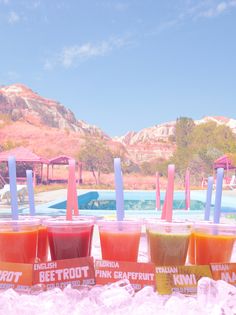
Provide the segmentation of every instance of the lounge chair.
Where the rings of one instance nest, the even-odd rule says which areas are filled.
[[[232,177],[229,184],[229,188],[233,190],[236,189],[236,175],[232,175]]]
[[[0,190],[0,201],[4,200],[2,199],[7,199],[7,203],[10,204],[11,201],[10,186],[9,184],[5,184],[3,188],[1,189]],[[26,185],[17,185],[17,195],[20,203],[23,203],[25,199],[25,197],[27,193],[27,189]]]

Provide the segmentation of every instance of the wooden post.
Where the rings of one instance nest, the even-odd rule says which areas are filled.
[[[79,184],[82,184],[83,183],[82,178],[82,162],[78,162],[78,180]]]

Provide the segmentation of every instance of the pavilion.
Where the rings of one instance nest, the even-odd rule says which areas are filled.
[[[43,181],[43,164],[48,165],[48,160],[39,156],[28,149],[24,147],[19,147],[6,151],[0,152],[0,166],[1,164],[6,167],[1,169],[2,174],[1,175],[5,182],[9,182],[8,171],[8,157],[13,155],[16,159],[16,164],[19,165],[23,165],[27,166],[28,169],[32,169],[33,173],[33,178],[35,185],[37,182],[42,183]],[[18,182],[22,182],[25,183],[26,181],[26,173],[21,170],[23,169],[18,169],[17,172],[17,178]]]
[[[49,182],[63,182],[68,180],[66,179],[53,179],[53,169],[55,165],[68,165],[70,159],[74,159],[72,157],[65,155],[59,155],[49,160],[47,167],[47,178]],[[82,184],[82,163],[78,161],[77,160],[76,164],[78,168],[78,183],[81,184]],[[51,176],[49,179],[49,168],[51,165]]]
[[[229,173],[230,170],[236,170],[236,166],[232,159],[231,160],[230,155],[225,154],[214,161],[214,166],[213,164],[214,169],[220,168],[224,168],[226,171],[226,178],[228,181],[230,180]]]

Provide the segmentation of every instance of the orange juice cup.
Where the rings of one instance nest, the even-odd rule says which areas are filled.
[[[37,253],[38,231],[40,225],[40,221],[36,219],[22,220],[17,220],[5,219],[7,220],[2,219],[0,222],[0,261],[19,263],[33,263],[36,261]]]
[[[186,261],[190,236],[191,234],[192,224],[188,222],[169,222],[157,220],[148,220],[146,224],[147,231],[148,249],[149,260],[155,264],[161,266],[170,265],[184,265]]]
[[[107,260],[118,261],[122,261],[137,262],[139,246],[140,239],[141,233],[141,221],[107,221],[98,221],[98,225],[100,238],[102,255],[102,259]]]
[[[212,263],[224,263],[230,262],[234,244],[236,239],[236,225],[219,224],[215,224],[211,223],[207,224],[197,223],[194,225],[194,229],[195,251],[195,264],[202,265]]]
[[[190,236],[189,242],[188,255],[188,263],[192,264],[193,266],[195,263],[195,239],[194,234],[193,232]],[[209,224],[211,222],[209,221],[201,221],[197,223],[205,224]],[[197,222],[192,221],[188,221],[192,223],[193,224]]]
[[[47,219],[50,219],[50,216],[31,216],[25,215],[27,216],[20,216],[20,219],[25,220],[33,219],[37,219],[41,222],[40,223],[38,234],[38,242],[37,253],[37,257],[40,262],[45,262],[49,260],[49,256],[48,258],[49,252],[48,237],[47,228],[44,223]]]

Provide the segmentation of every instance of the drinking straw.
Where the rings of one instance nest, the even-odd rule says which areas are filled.
[[[186,210],[190,210],[190,173],[189,169],[186,170],[185,179],[185,206]]]
[[[167,187],[165,195],[164,203],[163,204],[161,218],[162,220],[166,220],[166,214],[167,200],[168,191],[168,187]]]
[[[159,178],[159,174],[160,173],[156,172],[156,209],[160,209],[160,187]]]
[[[114,160],[114,164],[115,182],[116,200],[116,210],[117,220],[119,221],[123,221],[124,217],[124,199],[123,184],[123,180],[121,167],[121,163],[120,158],[115,158]]]
[[[218,168],[217,170],[216,187],[215,203],[214,210],[214,223],[216,223],[216,224],[220,222],[221,207],[222,191],[223,183],[224,169],[222,168]]]
[[[171,222],[172,222],[173,210],[173,205],[174,187],[174,181],[175,165],[171,164],[172,165],[168,165],[168,185],[167,194],[166,211],[166,221]]]
[[[76,181],[75,167],[73,169],[72,167],[72,176],[73,192],[73,203],[74,215],[77,216],[79,215],[78,200],[77,194]],[[75,164],[74,162],[74,167],[75,165]]]
[[[9,177],[10,187],[11,201],[11,205],[12,219],[14,220],[18,220],[18,211],[17,196],[17,192],[16,173],[16,161],[14,156],[10,156],[9,155],[8,160]]]
[[[66,220],[72,220],[72,216],[73,200],[74,199],[73,192],[73,178],[72,180],[73,167],[75,167],[75,161],[70,159],[69,162],[69,170],[67,192],[67,201],[66,216]]]
[[[207,187],[206,202],[204,216],[204,220],[207,221],[209,221],[210,217],[211,202],[212,198],[213,182],[213,177],[211,176],[212,177],[208,177],[208,183]]]
[[[26,170],[27,183],[27,187],[28,193],[29,203],[30,215],[33,216],[35,215],[35,207],[34,194],[33,183],[32,174],[32,170]]]

